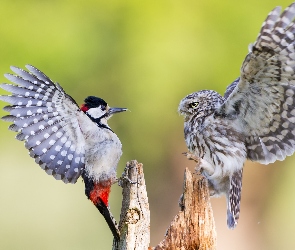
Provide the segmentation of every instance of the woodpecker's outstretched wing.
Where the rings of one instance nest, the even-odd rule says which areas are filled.
[[[30,150],[30,155],[48,174],[53,175],[56,179],[60,179],[67,183],[75,183],[80,175],[84,167],[84,148],[85,142],[78,123],[78,113],[83,113],[72,98],[64,92],[58,84],[54,84],[46,75],[31,65],[25,65],[29,72],[16,67],[10,67],[17,75],[5,74],[5,78],[18,85],[2,84],[1,88],[13,93],[11,96],[1,96],[0,99],[13,105],[3,108],[11,114],[4,117],[3,120],[13,122],[9,129],[19,132],[16,137],[19,140],[24,140],[26,148]],[[86,115],[84,119],[89,119]]]
[[[236,118],[234,122],[246,136],[246,142],[248,158],[265,164],[271,163],[277,160],[282,160],[286,157],[294,153],[295,149],[295,25],[293,21],[295,14],[295,2],[280,15],[281,9],[280,7],[275,8],[268,16],[262,27],[259,35],[242,65],[241,70],[241,75],[236,87],[234,88],[235,82],[227,89],[225,102],[216,112],[224,117]]]

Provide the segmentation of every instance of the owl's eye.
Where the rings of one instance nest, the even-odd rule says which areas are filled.
[[[196,108],[197,107],[199,103],[198,102],[194,102],[189,105],[191,108]]]

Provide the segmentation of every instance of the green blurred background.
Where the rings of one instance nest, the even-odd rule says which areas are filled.
[[[285,7],[292,2],[286,0],[210,1],[206,0],[190,1],[134,1],[63,0],[39,1],[2,0],[0,6],[0,82],[7,82],[2,75],[10,71],[9,65],[22,66],[28,63],[40,68],[52,79],[59,82],[70,95],[80,104],[88,94],[104,98],[112,106],[127,107],[132,111],[112,117],[110,125],[122,141],[124,153],[118,168],[119,177],[127,161],[133,159],[143,163],[151,212],[151,245],[156,245],[162,239],[170,222],[178,211],[178,200],[182,190],[183,174],[185,167],[194,168],[194,163],[186,160],[181,153],[187,150],[183,138],[183,121],[177,112],[178,103],[186,94],[206,88],[213,89],[223,93],[227,85],[239,75],[239,68],[248,50],[248,44],[254,41],[268,12],[277,5]],[[84,194],[84,185],[80,179],[76,185],[66,185],[43,172],[28,155],[22,143],[13,139],[15,134],[7,129],[8,123],[0,122],[1,139],[0,144],[0,249],[111,249],[112,237],[102,217]],[[294,157],[290,157],[285,161],[266,166],[247,162],[244,176],[241,217],[238,227],[233,231],[226,229],[226,206],[224,198],[212,199],[218,237],[218,250],[295,249],[294,236],[295,178]],[[110,202],[113,213],[119,218],[121,195],[120,187],[113,185]],[[1,110],[0,116],[7,114]]]

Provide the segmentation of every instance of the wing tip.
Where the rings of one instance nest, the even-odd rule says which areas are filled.
[[[9,122],[14,122],[16,119],[16,117],[12,115],[8,115],[1,117],[1,120]]]
[[[22,69],[16,66],[11,65],[10,68],[12,71],[16,73],[15,71],[19,70],[23,70]]]
[[[30,64],[26,64],[25,66],[28,70],[32,72],[33,71],[37,70],[39,72],[41,71],[37,69],[37,68]]]

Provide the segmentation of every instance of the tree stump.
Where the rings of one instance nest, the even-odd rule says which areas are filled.
[[[128,162],[119,184],[123,187],[123,195],[122,206],[119,225],[120,235],[120,242],[118,246],[113,245],[113,250],[162,250],[166,249],[173,250],[189,250],[193,249],[206,250],[216,250],[216,233],[208,186],[207,180],[203,177],[194,175],[187,169],[185,170],[184,177],[183,194],[179,203],[181,209],[170,225],[163,240],[155,247],[149,247],[150,237],[150,214],[148,200],[145,183],[142,164],[135,161]]]

